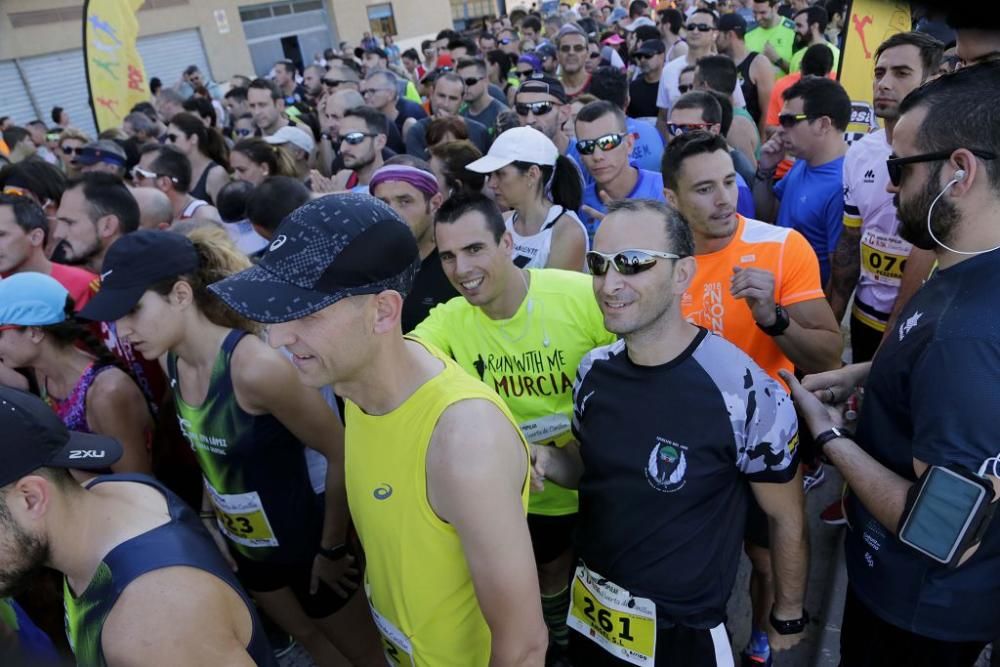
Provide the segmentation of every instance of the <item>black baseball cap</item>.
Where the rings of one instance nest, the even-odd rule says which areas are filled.
[[[39,398],[26,392],[7,387],[0,387],[0,431],[5,435],[0,441],[0,486],[4,486],[42,467],[48,467],[87,470],[105,470],[122,457],[122,448],[119,442],[110,437],[68,430],[53,410]]]
[[[136,305],[146,290],[162,280],[183,275],[198,270],[199,256],[193,243],[187,237],[175,232],[156,230],[138,230],[120,238],[111,245],[106,254],[102,269],[100,290],[78,314],[83,318],[95,321],[115,321],[129,313]]]
[[[663,41],[660,39],[651,39],[643,42],[639,48],[635,50],[635,54],[653,55],[665,53],[665,47]]]
[[[736,30],[741,35],[745,34],[748,26],[746,21],[743,17],[736,13],[728,13],[719,17],[717,29],[721,32],[726,31],[732,31]]]
[[[541,93],[550,95],[556,98],[563,104],[567,103],[568,99],[563,85],[559,80],[544,74],[536,73],[523,82],[516,92],[515,97],[521,93]]]
[[[346,297],[379,293],[386,290],[396,290],[405,297],[409,292],[420,263],[416,241],[408,226],[390,206],[367,194],[349,193],[325,196],[308,202],[288,215],[277,229],[268,249],[255,266],[213,284],[208,288],[231,308],[251,320],[263,323],[278,323],[299,319],[323,309]]]

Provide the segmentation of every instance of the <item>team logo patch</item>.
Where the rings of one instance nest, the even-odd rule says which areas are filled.
[[[646,479],[659,492],[670,493],[674,492],[684,487],[687,464],[685,448],[673,442],[658,437],[649,455],[646,470]]]

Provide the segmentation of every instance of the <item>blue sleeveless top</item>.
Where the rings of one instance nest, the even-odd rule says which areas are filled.
[[[120,595],[132,581],[149,572],[169,567],[186,566],[205,571],[219,578],[239,594],[251,615],[252,633],[247,652],[257,665],[276,667],[276,663],[253,603],[242,588],[193,510],[158,481],[143,474],[118,474],[97,477],[87,485],[88,489],[102,483],[135,482],[152,486],[166,497],[170,521],[120,544],[106,554],[84,592],[75,597],[64,578],[64,596],[67,635],[79,666],[106,667],[101,640],[104,623]]]

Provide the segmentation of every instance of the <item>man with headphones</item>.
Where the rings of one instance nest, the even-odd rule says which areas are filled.
[[[614,342],[615,336],[605,329],[600,311],[592,295],[591,282],[586,274],[556,269],[519,269],[512,261],[513,239],[496,204],[482,194],[448,198],[436,213],[434,233],[443,270],[460,296],[434,308],[411,334],[455,359],[465,370],[495,390],[506,403],[529,443],[561,447],[576,447],[570,430],[573,411],[572,389],[580,359],[593,348]],[[550,645],[565,646],[569,634],[565,624],[569,600],[568,584],[574,560],[571,544],[577,513],[577,493],[549,482],[543,491],[531,494],[527,518],[539,573],[543,613],[550,632]]]
[[[983,521],[971,544],[979,544],[973,553],[962,544],[953,560],[935,558],[918,546],[907,528],[934,476],[944,470],[985,487],[989,499],[996,497],[997,415],[1000,410],[1000,312],[995,306],[1000,280],[1000,62],[972,66],[927,82],[903,99],[892,139],[893,155],[887,162],[891,191],[896,197],[901,237],[918,248],[933,250],[940,269],[906,304],[872,362],[807,377],[800,384],[790,375],[784,376],[815,438],[851,487],[845,506],[849,526],[845,546],[849,583],[841,636],[841,664],[861,667],[880,665],[973,666],[984,645],[1000,635],[1000,525]],[[944,509],[920,539],[940,539],[964,501],[960,490],[971,488],[962,481],[936,489]],[[841,429],[838,408],[861,382],[865,388],[856,435]],[[991,477],[981,477],[993,463]]]

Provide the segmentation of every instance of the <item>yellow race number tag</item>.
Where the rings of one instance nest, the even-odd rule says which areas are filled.
[[[592,640],[614,656],[640,667],[653,667],[655,662],[656,612],[655,603],[648,599],[634,597],[626,590],[608,581],[581,565],[577,568],[572,587],[572,601],[567,621],[567,625]]]

